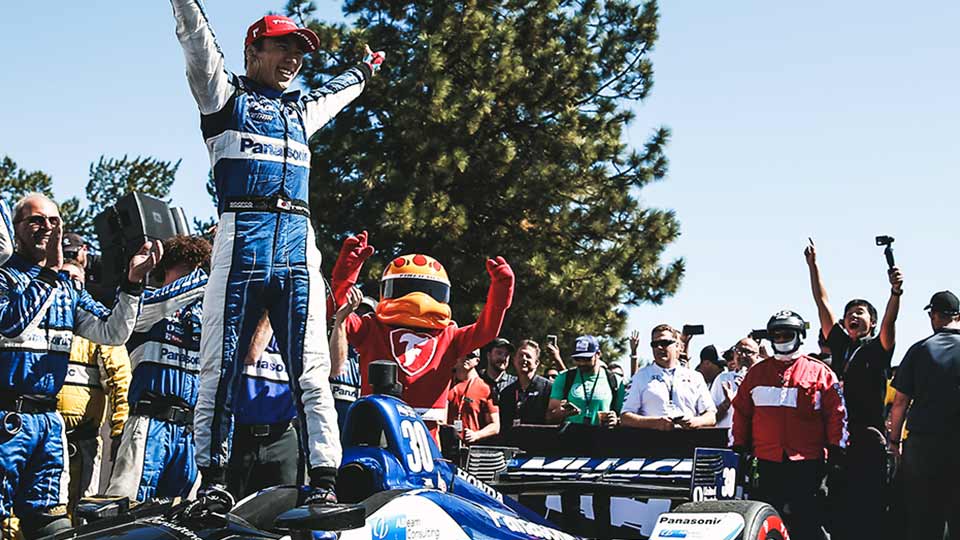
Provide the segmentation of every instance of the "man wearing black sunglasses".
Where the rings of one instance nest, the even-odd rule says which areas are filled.
[[[668,325],[662,323],[652,330],[650,343],[655,361],[634,374],[623,407],[623,426],[669,431],[676,429],[690,429],[714,426],[716,409],[703,376],[699,372],[679,364],[682,344],[680,332]]]
[[[162,255],[162,247],[148,241],[131,259],[126,280],[121,285],[114,308],[109,310],[92,299],[89,294],[70,285],[58,273],[63,263],[61,218],[56,203],[41,194],[30,194],[16,204],[13,220],[17,250],[0,270],[0,416],[3,420],[0,430],[0,473],[6,486],[0,495],[0,519],[8,517],[11,508],[20,518],[25,538],[32,538],[51,534],[70,525],[65,515],[66,491],[69,475],[65,468],[67,443],[64,439],[64,421],[56,411],[56,397],[66,378],[69,351],[75,334],[104,345],[122,345],[129,337],[136,321],[143,280]]]

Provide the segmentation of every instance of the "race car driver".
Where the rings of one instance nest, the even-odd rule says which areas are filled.
[[[780,311],[768,319],[767,330],[773,347],[774,357],[754,365],[746,374],[733,401],[733,447],[742,455],[750,453],[758,459],[758,484],[750,497],[769,503],[782,514],[793,539],[800,540],[824,538],[816,495],[823,477],[825,453],[832,462],[840,457],[847,443],[846,410],[837,377],[826,365],[803,354],[798,350],[806,334],[806,322],[794,311]]]
[[[431,257],[416,254],[398,257],[389,263],[381,278],[381,298],[374,315],[359,316],[350,313],[346,321],[348,342],[359,350],[364,395],[372,393],[367,374],[369,363],[382,359],[393,359],[400,368],[399,379],[404,388],[402,398],[420,413],[436,440],[439,432],[438,423],[446,420],[450,372],[457,360],[494,339],[499,333],[504,316],[512,301],[514,282],[514,273],[503,257],[487,260],[486,269],[491,279],[487,300],[475,324],[459,327],[452,320],[449,304],[450,283],[443,265]],[[348,291],[357,281],[363,263],[375,250],[368,244],[366,232],[345,239],[332,273],[332,287],[337,303],[342,305]]]
[[[5,201],[0,200],[0,265],[7,261],[12,254],[14,250],[13,240],[14,236],[13,226],[10,215],[9,209]]]
[[[56,411],[56,397],[66,377],[69,351],[74,334],[108,345],[121,345],[127,340],[135,325],[143,280],[162,255],[162,245],[148,241],[131,259],[114,308],[110,311],[95,301],[85,292],[70,285],[57,273],[63,263],[61,218],[56,203],[43,195],[31,194],[19,201],[13,211],[17,250],[0,270],[0,444],[0,476],[3,480],[0,490],[0,519],[8,517],[12,509],[20,519],[23,534],[28,539],[51,534],[70,525],[65,514],[69,475],[65,467],[67,447],[63,419]]]
[[[312,487],[311,502],[335,502],[334,485],[341,454],[336,418],[328,383],[329,359],[325,328],[324,288],[320,275],[320,256],[314,237],[307,200],[310,157],[308,138],[355,98],[384,59],[383,53],[368,52],[366,60],[307,95],[287,91],[302,66],[303,55],[319,48],[317,35],[284,16],[268,15],[249,27],[245,42],[245,77],[226,72],[223,56],[198,0],[172,0],[177,36],[185,52],[189,85],[200,109],[202,131],[210,154],[220,215],[209,286],[205,293],[201,353],[201,387],[195,415],[196,452],[205,494],[225,496],[225,472],[229,459],[234,422],[232,401],[241,383],[242,357],[262,313],[268,311],[296,399],[303,433],[301,448],[308,457]]]
[[[129,392],[131,414],[124,429],[107,493],[112,496],[125,496],[133,500],[143,501],[157,497],[188,496],[195,483],[197,474],[192,428],[193,412],[197,397],[201,324],[201,297],[208,278],[204,268],[209,266],[211,247],[207,241],[199,237],[175,236],[165,242],[165,254],[154,273],[164,284],[158,289],[145,293],[141,315],[127,346],[133,371]]]

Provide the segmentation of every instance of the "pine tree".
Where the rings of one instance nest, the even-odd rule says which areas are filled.
[[[4,156],[0,164],[0,195],[12,210],[14,205],[24,196],[30,193],[41,193],[53,199],[52,178],[46,173],[40,170],[29,172],[21,168],[8,156]],[[88,232],[89,224],[83,222],[83,218],[78,199],[73,197],[59,203],[61,216],[63,220],[65,231]]]
[[[384,263],[400,252],[423,252],[439,258],[451,276],[453,316],[462,324],[472,322],[484,301],[488,284],[483,262],[488,256],[503,255],[518,274],[515,298],[503,334],[515,337],[561,334],[563,345],[579,332],[621,337],[626,323],[625,306],[660,302],[677,290],[685,267],[682,259],[661,263],[662,250],[680,234],[674,212],[640,205],[639,189],[666,176],[668,129],[656,128],[643,148],[632,149],[622,140],[624,129],[634,118],[628,102],[644,99],[651,89],[654,74],[648,56],[657,38],[658,5],[652,0],[639,4],[625,0],[423,0],[417,1],[347,0],[344,10],[354,27],[317,21],[310,0],[289,0],[287,14],[310,24],[321,38],[321,50],[307,58],[302,74],[307,87],[315,88],[359,59],[364,44],[388,52],[384,68],[358,99],[312,140],[311,206],[328,269],[344,235],[367,229],[380,252],[370,260],[362,280],[375,287]]]

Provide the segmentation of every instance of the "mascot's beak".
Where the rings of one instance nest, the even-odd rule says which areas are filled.
[[[383,299],[379,302],[376,312],[376,316],[382,323],[395,326],[430,329],[443,329],[451,324],[451,310],[449,305],[437,301],[427,294],[420,292],[413,292],[402,297],[393,299]]]

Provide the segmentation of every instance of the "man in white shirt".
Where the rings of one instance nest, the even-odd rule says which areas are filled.
[[[698,371],[680,365],[680,332],[668,325],[662,324],[655,327],[651,333],[654,362],[636,372],[632,378],[629,390],[622,409],[622,425],[627,426],[668,431],[676,429],[690,429],[712,427],[716,420],[716,409],[703,376]]]
[[[733,417],[730,406],[736,394],[740,384],[747,371],[759,358],[759,345],[753,339],[746,337],[737,342],[733,349],[733,356],[734,364],[740,368],[735,371],[726,371],[717,376],[711,387],[711,396],[717,408],[717,420],[716,427],[732,428]]]

